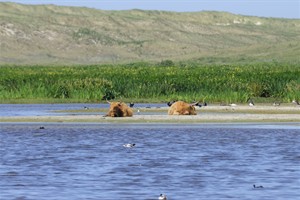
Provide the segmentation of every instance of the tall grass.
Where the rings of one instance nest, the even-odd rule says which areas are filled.
[[[136,63],[128,65],[73,66],[4,66],[0,67],[0,101],[5,102],[28,99],[32,101],[41,99],[45,102],[49,102],[61,100],[61,102],[99,102],[103,95],[113,94],[117,99],[154,102],[167,101],[175,99],[190,101],[227,102],[246,102],[248,98],[264,98],[279,99],[283,101],[289,101],[300,98],[300,67],[296,65],[273,64],[229,65],[201,66],[180,64],[178,67],[174,64],[152,66],[146,63]]]

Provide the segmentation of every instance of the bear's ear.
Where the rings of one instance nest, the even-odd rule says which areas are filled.
[[[121,106],[122,102],[118,102],[118,106]]]

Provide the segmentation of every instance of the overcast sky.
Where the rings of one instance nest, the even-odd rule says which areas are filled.
[[[295,18],[300,19],[300,0],[13,0],[9,1],[10,2],[16,2],[26,4],[49,4],[73,6],[81,6],[88,7],[105,10],[125,10],[132,9],[155,10],[161,10],[182,12],[189,11],[201,11],[205,10],[216,11],[223,11],[230,12],[236,14],[265,17]],[[7,2],[7,0],[0,0],[0,2]]]

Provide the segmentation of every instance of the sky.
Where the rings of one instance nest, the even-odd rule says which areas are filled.
[[[127,10],[131,9],[154,10],[160,10],[182,12],[211,11],[224,11],[236,14],[264,17],[289,18],[293,18],[300,19],[300,0],[10,0],[0,0],[0,2],[13,2],[27,4],[50,4],[68,6],[77,6],[94,8],[104,10]]]

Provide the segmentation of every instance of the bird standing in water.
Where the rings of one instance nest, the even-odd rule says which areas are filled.
[[[132,108],[134,105],[134,103],[132,101],[129,106]]]

